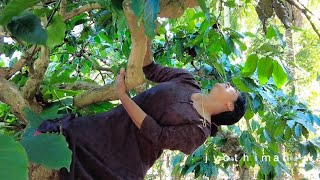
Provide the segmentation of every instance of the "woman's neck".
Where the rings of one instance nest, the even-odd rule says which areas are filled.
[[[193,93],[194,97],[193,101],[197,103],[197,104],[201,109],[202,112],[202,102],[201,96],[203,96],[203,106],[205,113],[205,114],[214,115],[218,114],[225,111],[225,108],[224,108],[219,101],[215,100],[210,94],[200,93]]]

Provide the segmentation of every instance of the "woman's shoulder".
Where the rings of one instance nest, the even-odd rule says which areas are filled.
[[[186,86],[186,88],[189,88],[194,89],[194,88],[202,90],[201,89],[201,88],[198,82],[194,77],[192,74],[192,78],[190,75],[190,78],[183,79],[179,81],[175,82],[178,84],[182,84]]]

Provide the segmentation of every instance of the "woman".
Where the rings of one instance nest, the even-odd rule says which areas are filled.
[[[164,67],[153,62],[150,43],[148,41],[148,48],[143,67],[146,78],[159,84],[131,98],[127,94],[124,82],[125,72],[122,68],[116,82],[118,96],[122,104],[107,112],[89,116],[74,118],[70,116],[56,120],[48,120],[40,125],[38,132],[58,132],[59,122],[62,123],[63,134],[66,138],[72,151],[71,173],[64,168],[60,169],[60,179],[110,180],[125,179],[135,180],[144,179],[145,175],[162,153],[164,149],[178,150],[189,155],[202,144],[210,135],[214,136],[218,130],[218,126],[234,124],[245,114],[246,102],[244,95],[238,91],[228,83],[223,84],[219,83],[215,84],[209,94],[203,94],[199,85],[191,73],[184,69]]]

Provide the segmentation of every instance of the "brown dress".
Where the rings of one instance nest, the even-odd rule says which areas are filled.
[[[203,127],[202,122],[202,117],[194,107],[191,98],[191,94],[202,91],[191,73],[184,69],[165,67],[153,62],[143,68],[146,78],[159,84],[143,92],[132,98],[138,106],[145,111],[147,115],[144,120],[140,129],[137,128],[124,108],[121,104],[107,112],[89,116],[74,118],[70,120],[63,121],[63,132],[73,153],[72,157],[71,172],[67,172],[65,168],[60,168],[60,179],[65,179],[72,180],[76,179],[95,180],[121,179],[130,180],[143,180],[148,170],[160,156],[164,149],[179,150],[186,154],[190,154],[202,144],[203,144],[210,134],[210,126]],[[47,129],[45,131],[51,131]]]

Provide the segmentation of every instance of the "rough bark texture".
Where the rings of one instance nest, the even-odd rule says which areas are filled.
[[[11,106],[12,110],[12,111],[16,116],[16,117],[20,119],[24,122],[26,122],[25,119],[22,114],[23,108],[27,106],[27,102],[25,100],[22,96],[17,87],[13,84],[2,77],[0,75],[0,90],[1,88],[0,97],[0,101]]]
[[[28,171],[28,176],[29,180],[59,180],[58,171],[53,170],[45,168],[45,167],[39,165],[32,162],[29,162]]]
[[[49,63],[50,52],[48,47],[42,46],[41,49],[40,56],[33,64],[32,71],[29,70],[30,74],[28,79],[25,85],[22,90],[22,94],[23,96],[27,101],[32,110],[36,112],[41,112],[42,108],[38,103],[35,98],[35,95],[38,91],[41,83],[43,79]]]

